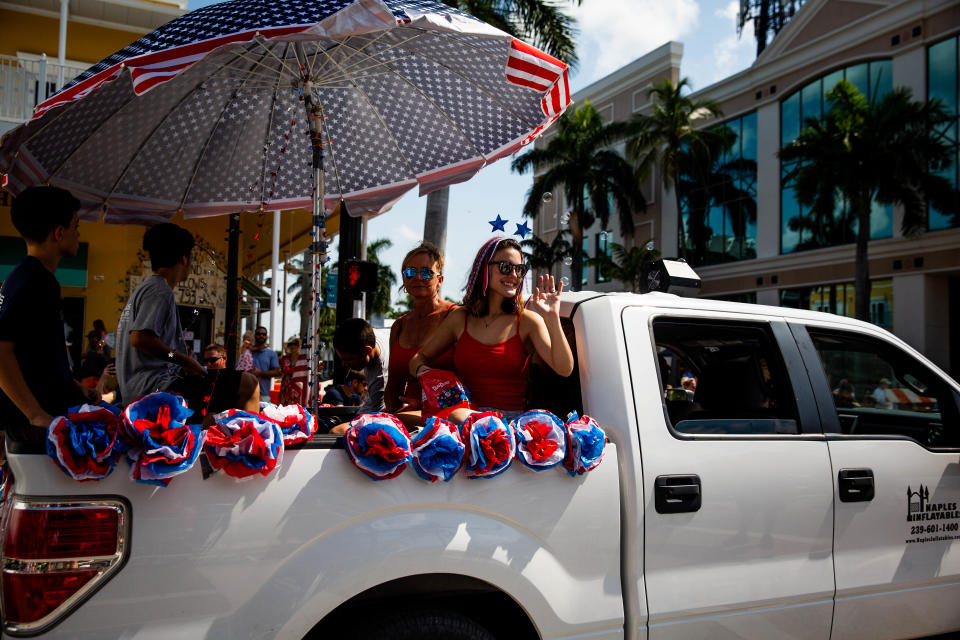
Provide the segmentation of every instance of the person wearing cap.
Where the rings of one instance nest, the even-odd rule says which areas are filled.
[[[890,388],[890,380],[884,377],[879,380],[878,385],[873,391],[872,395],[876,401],[876,408],[889,410],[893,408],[893,404],[887,397],[886,391]]]

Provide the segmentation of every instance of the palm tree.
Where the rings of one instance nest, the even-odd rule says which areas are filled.
[[[754,22],[754,34],[757,46],[756,55],[759,56],[767,46],[768,40],[772,40],[785,26],[804,2],[804,0],[741,0],[737,23],[737,31],[738,37],[742,34],[743,28],[749,20]]]
[[[718,104],[711,100],[694,100],[682,93],[690,84],[686,77],[675,84],[667,77],[649,90],[649,95],[655,103],[652,115],[636,114],[631,123],[633,130],[625,148],[629,158],[639,162],[636,175],[641,182],[652,174],[654,166],[659,166],[661,181],[664,188],[674,190],[678,220],[680,254],[688,260],[690,252],[680,216],[681,206],[681,191],[679,187],[684,165],[691,158],[701,158],[703,163],[710,162],[711,153],[716,147],[714,140],[718,134],[710,130],[699,130],[694,127],[697,120],[721,116],[722,112]]]
[[[558,3],[554,0],[442,0],[445,4],[470,14],[516,37],[526,41],[566,63],[572,67],[576,65],[576,20],[561,11]],[[449,187],[445,187],[427,194],[423,239],[435,244],[444,254],[447,224],[449,197]],[[582,0],[570,0],[571,4],[581,5]]]
[[[607,228],[611,211],[611,198],[616,206],[621,232],[625,237],[633,237],[633,211],[646,211],[646,201],[633,174],[633,168],[621,155],[607,148],[629,132],[629,124],[620,122],[604,124],[600,115],[587,100],[584,105],[572,112],[568,111],[557,121],[558,133],[542,148],[535,148],[513,160],[511,169],[521,174],[530,168],[547,170],[534,180],[523,209],[523,214],[534,218],[539,212],[544,194],[562,187],[571,210],[569,224],[572,240],[572,273],[578,276],[582,270],[582,247],[583,231],[591,227],[596,218],[600,219],[603,229]],[[580,290],[580,277],[573,277],[573,290]]]
[[[590,264],[598,266],[606,276],[624,283],[634,293],[641,293],[644,280],[645,268],[660,258],[660,253],[652,248],[652,238],[641,245],[632,247],[628,249],[619,243],[611,243],[613,257],[606,255],[600,255],[589,260]]]
[[[541,272],[552,274],[554,268],[557,263],[572,255],[572,247],[569,241],[564,237],[569,231],[561,230],[549,244],[537,236],[533,236],[529,239],[520,241],[521,246],[527,249],[526,260],[532,268]]]
[[[831,107],[821,119],[810,118],[794,142],[779,151],[781,162],[794,163],[785,180],[793,180],[798,202],[811,208],[815,218],[824,219],[833,215],[840,197],[848,208],[850,218],[856,222],[855,311],[857,319],[869,320],[869,284],[868,251],[872,203],[904,205],[902,229],[905,235],[913,235],[927,229],[927,203],[941,210],[949,210],[960,195],[947,179],[937,173],[949,165],[953,149],[943,133],[951,123],[951,115],[940,100],[913,101],[910,89],[898,87],[875,102],[869,102],[848,80],[841,80],[826,96]]]
[[[754,184],[757,168],[755,160],[738,156],[720,164],[719,159],[727,157],[738,143],[738,135],[728,126],[712,128],[705,142],[705,152],[697,154],[685,149],[679,157],[680,177],[675,188],[681,203],[686,203],[687,228],[685,249],[689,252],[688,260],[694,265],[715,264],[732,258],[709,250],[709,242],[715,231],[707,225],[707,217],[712,206],[721,205],[735,237],[744,238],[748,223],[756,223],[757,215],[755,192],[747,185]],[[683,227],[683,211],[680,211],[680,226]]]
[[[379,257],[381,251],[390,249],[393,245],[392,241],[386,238],[380,238],[369,244],[366,250],[366,259],[378,265],[377,287],[375,291],[368,293],[366,300],[366,314],[368,318],[376,314],[385,315],[391,310],[392,289],[397,284],[397,276],[389,266],[381,263]]]
[[[303,304],[303,292],[309,291],[311,286],[309,265],[312,261],[309,251],[306,251],[304,260],[292,260],[288,262],[289,267],[284,267],[298,276],[295,281],[287,287],[287,293],[292,295],[290,305],[291,311],[300,311],[300,329],[299,333],[302,339],[306,340],[310,330],[309,305]],[[318,319],[319,334],[322,342],[329,342],[332,338],[332,331],[335,324],[335,311],[324,304],[318,304],[316,308]],[[321,270],[321,277],[320,288],[316,295],[322,300],[325,294],[327,281],[328,268],[324,266]]]

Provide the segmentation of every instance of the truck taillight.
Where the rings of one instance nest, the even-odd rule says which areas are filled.
[[[88,598],[123,566],[129,544],[129,504],[123,499],[92,497],[88,499],[45,500],[22,497],[13,495],[4,510],[3,537],[2,606],[5,633],[12,635],[31,635],[48,630]]]

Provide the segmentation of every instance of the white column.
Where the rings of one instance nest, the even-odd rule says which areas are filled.
[[[362,216],[361,229],[361,237],[360,260],[366,260],[366,256],[368,227],[368,216]],[[369,320],[365,315],[367,292],[363,292],[359,300],[353,300],[353,316]]]
[[[59,42],[58,43],[58,61],[59,67],[58,74],[57,89],[59,90],[64,85],[64,69],[66,57],[66,44],[67,26],[69,10],[69,0],[60,0]]]
[[[274,350],[279,352],[282,348],[282,336],[278,335],[278,312],[277,303],[280,272],[279,267],[280,223],[280,212],[275,210],[273,220],[271,290],[270,315],[270,326],[269,330]],[[281,334],[283,330],[281,326],[280,330]]]

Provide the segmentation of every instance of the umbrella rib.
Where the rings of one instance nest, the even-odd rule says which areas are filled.
[[[53,113],[49,116],[45,118],[47,121],[37,128],[37,130],[28,137],[20,146],[20,147],[24,147],[43,131],[64,115],[76,108],[82,101],[74,99],[62,107],[59,113]],[[120,105],[112,112],[108,118],[103,118],[106,120],[126,105],[130,101],[127,101]],[[118,81],[123,71],[122,67],[117,77],[110,80],[106,80],[103,84]],[[14,157],[19,156],[19,146],[18,150]],[[102,126],[102,121],[98,128]],[[80,143],[82,145],[86,140]]]
[[[168,120],[180,105],[182,105],[193,92],[191,90],[187,90],[174,107],[170,109],[166,113],[152,130],[148,134],[144,140],[140,145],[138,151],[143,149],[150,140],[156,133]],[[136,151],[107,192],[104,202],[105,207],[110,198],[120,183],[123,179],[138,156]]]
[[[394,75],[409,86],[420,95],[439,113],[446,119],[455,130],[480,157],[486,159],[485,155],[474,143],[470,137],[461,129],[459,125],[422,90],[407,78],[391,67],[387,68],[392,70]],[[398,146],[398,150],[406,161],[405,156]],[[375,107],[371,104],[371,108],[376,112]],[[363,90],[357,87],[359,91],[363,92]]]
[[[499,105],[506,111],[511,114],[527,126],[536,126],[540,123],[530,123],[522,116],[509,107],[495,95],[471,81],[471,80],[458,71],[419,51],[418,55],[448,70],[463,79],[494,102]],[[434,36],[452,40],[459,45],[463,45],[469,47],[482,55],[495,61],[498,59],[495,56],[486,51],[467,42],[462,42],[454,38],[452,35],[441,32],[431,32]]]
[[[365,91],[354,83],[353,87],[360,94],[382,126],[392,142],[401,158],[407,166],[411,176],[415,178],[416,173],[400,147],[396,139],[384,121],[381,115],[371,102]],[[331,63],[336,67],[337,63],[324,51]],[[342,187],[339,181],[339,174],[337,174],[338,178],[338,188],[342,196]],[[333,155],[333,145],[331,142],[331,155]]]
[[[526,126],[531,127],[535,126],[540,123],[531,123],[525,118],[511,108],[505,103],[458,71],[438,61],[430,56],[418,51],[416,53],[419,57],[445,69],[463,80],[470,86],[474,88],[489,99]],[[436,107],[432,100],[418,87],[412,83],[404,76],[392,67],[388,67],[393,73],[416,89],[422,95]],[[472,45],[465,43],[467,45],[488,57],[493,58],[493,56]],[[451,123],[462,135],[463,133],[457,125],[451,121]],[[481,156],[485,157],[483,153],[478,150]],[[446,116],[444,111],[437,109]],[[438,33],[437,35],[448,36]]]
[[[276,87],[273,94],[267,132],[267,138],[269,141],[273,130],[274,115],[276,110],[276,104],[279,91],[279,85],[283,75],[278,73],[276,79]],[[268,153],[264,152],[261,174],[261,188],[260,197],[261,209],[264,203],[264,197],[266,189],[266,178],[268,157]],[[284,53],[285,58],[292,43],[286,43],[286,49]]]
[[[321,118],[321,126],[326,134],[327,140],[332,141],[329,143],[331,160],[334,170],[334,174],[337,185],[337,192],[342,196],[343,192],[336,155],[334,151],[334,145],[330,135],[329,129],[326,118]],[[319,195],[323,207],[325,207],[325,193]],[[322,103],[319,99],[319,93],[317,90],[317,104],[321,105],[322,109]]]
[[[82,148],[107,124],[110,119],[134,100],[136,97],[134,94],[134,97],[122,103],[112,112],[101,120],[90,134],[85,137],[64,159],[57,167],[50,172],[50,178],[54,177],[79,151]],[[73,105],[79,104],[79,101],[74,101]],[[31,140],[26,140],[24,146]]]
[[[360,74],[371,75],[377,75],[373,73],[365,74],[369,70],[385,67],[390,72],[395,74],[396,72],[390,69],[389,64],[400,60],[412,57],[411,55],[406,55],[397,57],[387,61],[379,61],[369,66],[361,68],[355,67],[349,70],[343,68],[339,74],[332,73],[319,81],[321,85],[326,87],[328,82],[333,82],[345,79],[353,79],[360,76]]]
[[[285,69],[290,73],[292,78],[298,78],[299,76],[296,70],[289,68],[286,62],[286,51],[284,55],[284,59],[278,58],[273,52],[270,47],[266,46],[265,40],[262,37],[254,39],[254,43],[260,45],[266,53],[272,57]]]
[[[342,42],[338,42],[338,46],[349,49],[352,53],[339,63],[335,63],[344,74],[340,77],[349,77],[350,73],[354,68],[347,64],[354,57],[363,57],[353,67],[369,60],[375,61],[375,64],[360,70],[362,71],[391,63],[396,60],[406,58],[410,56],[399,56],[390,60],[380,61],[370,54],[365,52],[362,48],[350,44],[351,37],[347,37]],[[410,42],[421,37],[426,32],[422,31],[411,37],[391,45],[385,46],[378,54],[389,52]],[[374,44],[383,36],[393,31],[393,27],[382,32],[368,42],[361,45],[363,47],[368,47]],[[332,60],[328,50],[324,50],[325,55]],[[335,80],[336,76],[326,79],[330,81]],[[319,53],[319,46],[316,53]]]
[[[213,138],[223,121],[227,108],[240,93],[243,87],[242,83],[240,87],[236,87],[234,94],[224,105],[215,124],[211,129],[209,134],[203,145],[192,170],[190,179],[185,188],[177,210],[181,210],[191,190],[203,160]],[[253,74],[253,69],[250,69],[247,77],[243,82],[248,81]],[[235,148],[242,136],[238,135],[235,144]],[[241,135],[246,125],[246,121],[241,128]]]

